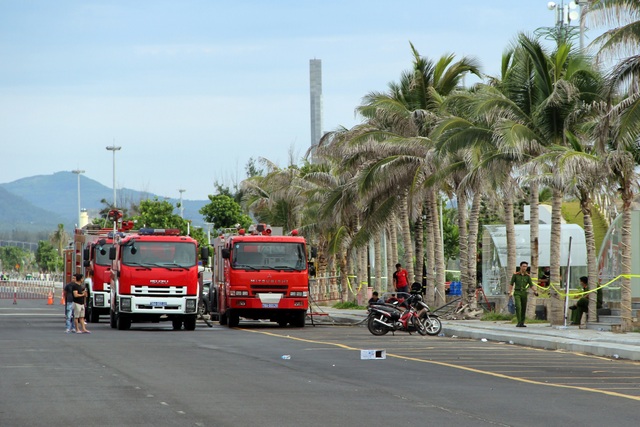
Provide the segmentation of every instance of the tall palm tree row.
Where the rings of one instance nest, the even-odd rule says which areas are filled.
[[[400,259],[414,281],[421,281],[425,265],[429,303],[444,304],[444,260],[438,208],[444,195],[457,202],[461,275],[468,303],[474,303],[480,207],[483,200],[500,199],[507,236],[508,257],[506,272],[515,271],[514,199],[529,194],[533,221],[536,217],[539,193],[550,191],[552,196],[551,282],[560,283],[561,205],[566,196],[578,198],[585,219],[590,281],[597,282],[591,212],[594,200],[603,194],[618,194],[625,217],[623,268],[630,273],[630,208],[637,190],[635,168],[640,162],[638,139],[640,132],[640,105],[637,80],[638,70],[632,54],[605,76],[590,58],[567,42],[548,49],[533,37],[521,33],[504,55],[501,76],[488,78],[471,88],[461,87],[462,77],[470,73],[482,77],[478,63],[472,59],[446,55],[434,62],[422,56],[412,44],[413,66],[383,92],[369,92],[356,109],[363,122],[350,129],[339,129],[325,135],[305,166],[281,169],[269,164],[268,174],[247,180],[245,202],[254,212],[269,215],[289,228],[306,226],[328,263],[339,268],[344,291],[348,289],[347,275],[357,276],[356,284],[367,283],[365,248],[373,241],[375,290],[385,291],[390,288],[390,279],[382,280],[382,242],[386,242],[387,266]],[[630,285],[622,280],[623,331],[632,328]],[[562,309],[558,291],[553,293],[551,321],[561,323]],[[615,4],[637,6],[638,2],[602,1],[592,3],[593,14]],[[531,227],[531,254],[538,254],[537,227]],[[531,256],[532,271],[537,272],[537,257]]]

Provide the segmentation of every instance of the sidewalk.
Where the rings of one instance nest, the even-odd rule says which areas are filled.
[[[617,333],[587,329],[581,329],[577,326],[559,327],[544,323],[527,324],[527,328],[517,328],[511,322],[494,322],[475,320],[442,320],[444,335],[448,337],[466,338],[482,340],[482,339],[551,350],[562,350],[590,354],[599,356],[640,361],[640,333]],[[313,313],[320,313],[313,316],[314,322],[319,324],[358,325],[366,328],[364,321],[367,315],[367,310],[342,310],[329,307],[314,308]],[[308,326],[311,321],[307,320]]]

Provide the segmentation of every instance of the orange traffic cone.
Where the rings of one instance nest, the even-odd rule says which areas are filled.
[[[60,301],[60,305],[65,305],[65,292],[63,291],[61,295]]]
[[[53,305],[53,292],[51,291],[49,291],[47,303],[47,305]]]

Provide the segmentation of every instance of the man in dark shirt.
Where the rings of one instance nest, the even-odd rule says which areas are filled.
[[[85,320],[85,299],[88,294],[82,280],[84,275],[80,274],[75,274],[75,282],[73,286],[74,317],[74,321],[76,329],[76,333],[91,333],[86,329]]]
[[[65,322],[66,328],[65,333],[76,332],[73,312],[74,308],[73,292],[74,280],[65,285],[64,289],[65,301]]]

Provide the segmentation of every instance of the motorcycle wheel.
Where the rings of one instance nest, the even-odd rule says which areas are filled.
[[[419,334],[423,336],[427,335],[428,331],[426,326],[422,319],[420,319],[416,317],[412,317],[412,322],[414,327]]]
[[[387,334],[390,329],[375,320],[378,319],[384,321],[384,315],[379,315],[375,316],[371,315],[373,316],[369,316],[367,324],[369,332],[376,336],[381,336]]]
[[[439,318],[435,316],[425,316],[421,319],[421,323],[425,326],[427,335],[433,336],[437,335],[441,332],[442,328],[442,324]]]

